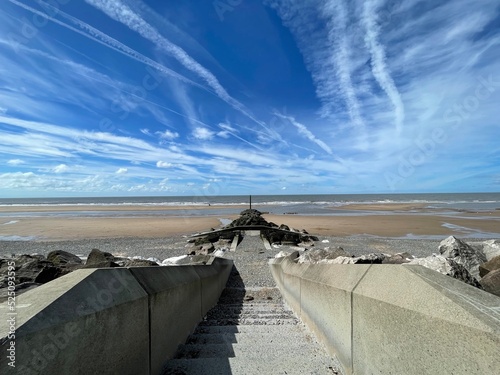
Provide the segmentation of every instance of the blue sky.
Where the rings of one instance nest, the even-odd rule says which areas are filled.
[[[67,196],[281,194],[500,191],[500,7],[497,1],[436,1],[396,0],[346,1],[226,0],[212,1],[92,0],[3,0],[0,15],[0,197]]]

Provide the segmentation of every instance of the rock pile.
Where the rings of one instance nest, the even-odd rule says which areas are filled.
[[[357,264],[400,264],[404,263],[424,266],[446,275],[453,277],[475,287],[479,288],[496,295],[500,296],[500,240],[492,240],[468,243],[453,236],[450,236],[441,242],[438,248],[440,254],[436,254],[423,258],[415,258],[407,253],[390,254],[372,253],[356,257],[349,254],[342,248],[330,249],[329,248],[305,251],[300,254],[296,260],[299,263]],[[283,252],[278,256],[287,256]]]
[[[188,255],[180,257],[175,262],[167,258],[163,261],[153,258],[146,259],[138,256],[131,258],[116,257],[112,254],[107,252],[103,252],[97,249],[92,249],[85,261],[81,258],[69,252],[58,250],[51,252],[45,257],[39,254],[23,255],[11,258],[0,258],[0,303],[6,300],[8,295],[8,267],[14,263],[15,272],[15,287],[16,295],[20,294],[78,269],[85,268],[133,267],[168,265],[197,264],[202,264],[207,262],[207,257],[200,256],[194,257]]]
[[[299,246],[308,248],[314,246],[314,241],[318,241],[317,237],[309,235],[304,229],[300,231],[289,227],[284,224],[279,226],[273,222],[269,222],[262,217],[262,213],[255,209],[248,209],[241,212],[239,217],[218,231],[214,229],[205,235],[189,241],[192,247],[193,254],[209,254],[218,250],[227,251],[229,248],[235,236],[240,234],[244,227],[258,227],[261,232],[261,236],[269,241],[270,244],[279,245],[288,245]]]

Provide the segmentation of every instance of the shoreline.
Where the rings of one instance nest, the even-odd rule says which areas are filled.
[[[180,235],[188,235],[221,227],[222,223],[237,218],[239,214],[223,213],[210,213],[206,209],[237,208],[241,211],[247,207],[225,205],[205,206],[137,206],[133,205],[93,206],[52,206],[0,207],[0,213],[5,213],[0,218],[0,244],[17,239],[35,241],[56,241],[78,239],[125,238],[159,238]],[[362,204],[328,208],[332,215],[273,214],[271,206],[264,208],[272,212],[263,214],[264,219],[279,225],[284,224],[299,230],[304,229],[312,235],[323,236],[369,236],[393,238],[426,238],[446,237],[450,235],[467,238],[500,238],[500,210],[495,210],[476,212],[446,212],[424,208],[425,204]],[[60,215],[25,215],[26,212],[61,213]],[[89,211],[102,211],[102,215],[88,216]],[[131,211],[141,211],[140,215],[132,216]],[[345,215],[347,208],[352,211]],[[160,211],[170,211],[163,215]],[[124,212],[116,216],[115,212]],[[342,213],[335,213],[338,208]],[[75,214],[66,215],[70,211]]]

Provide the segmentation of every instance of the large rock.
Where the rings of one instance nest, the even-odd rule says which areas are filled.
[[[483,252],[485,256],[487,261],[489,261],[494,258],[498,256],[500,256],[500,240],[488,240],[482,242],[482,252]]]
[[[452,277],[475,287],[481,288],[481,286],[477,280],[463,265],[458,263],[450,258],[446,258],[440,255],[434,255],[424,258],[418,258],[413,260],[408,263],[410,265],[420,265],[433,270]]]
[[[414,259],[414,258],[411,254],[404,252],[406,253],[399,253],[391,255],[387,254],[385,258],[382,262],[384,264],[402,264],[407,263]]]
[[[156,262],[151,260],[143,259],[128,259],[118,262],[118,263],[124,267],[141,267],[154,266],[158,266],[160,265]]]
[[[77,256],[71,253],[61,250],[51,251],[47,256],[47,260],[52,262],[53,263],[58,266],[64,266],[70,264],[81,264],[82,260]]]
[[[322,262],[325,260],[331,260],[335,259],[339,257],[351,257],[351,255],[346,252],[343,248],[339,247],[335,249],[327,249],[329,248],[311,250],[303,252],[299,257],[297,261],[299,263],[317,263]]]
[[[440,242],[439,249],[442,256],[454,260],[455,262],[464,266],[474,278],[478,279],[480,278],[479,271],[479,266],[487,261],[486,257],[482,251],[469,245],[453,236],[451,236]]]
[[[352,257],[340,256],[332,260],[324,260],[319,263],[340,264],[381,264],[386,256],[380,253],[371,253],[367,254],[357,257]]]
[[[496,295],[500,297],[500,269],[498,269],[488,273],[486,276],[481,279],[481,284],[484,290],[488,292]]]
[[[500,255],[493,258],[487,262],[479,266],[479,272],[481,277],[485,276],[490,272],[495,270],[500,269]]]
[[[99,267],[113,267],[117,267],[118,265],[116,262],[117,259],[110,253],[101,251],[98,249],[92,249],[86,261],[85,268],[89,268],[90,266]],[[114,263],[116,265],[111,265]]]

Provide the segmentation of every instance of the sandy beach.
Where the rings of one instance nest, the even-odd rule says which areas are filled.
[[[200,214],[185,216],[190,212],[218,206],[136,206],[111,205],[107,206],[43,206],[1,207],[0,212],[9,214],[0,218],[0,238],[31,238],[35,240],[54,241],[91,238],[158,238],[176,235],[186,235],[221,227],[221,219],[232,220],[238,215],[221,216]],[[444,214],[438,211],[432,212],[423,209],[421,205],[409,204],[364,204],[341,207],[342,211],[348,209],[353,211],[362,210],[359,215],[337,215],[332,208],[332,215],[322,216],[286,215],[264,214],[266,220],[279,224],[284,224],[297,229],[304,229],[312,234],[326,236],[347,236],[366,235],[386,237],[469,235],[474,232],[496,234],[500,232],[500,211],[496,210],[478,213],[468,212],[460,212],[455,215]],[[141,216],[130,216],[102,215],[95,217],[82,215],[90,210],[95,211],[141,211]],[[75,214],[67,217],[53,216],[22,216],[27,212],[68,212],[72,210]],[[169,216],[158,214],[158,210],[171,211]],[[219,206],[225,209],[229,206]]]

